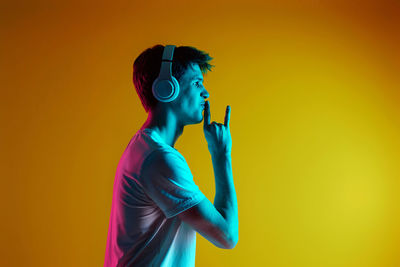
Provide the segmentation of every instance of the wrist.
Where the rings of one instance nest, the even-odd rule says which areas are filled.
[[[226,160],[231,159],[231,151],[225,151],[221,152],[210,152],[213,162],[215,160],[219,161],[222,160]]]

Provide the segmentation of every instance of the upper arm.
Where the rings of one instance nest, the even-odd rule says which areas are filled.
[[[234,237],[232,233],[232,229],[229,229],[229,226],[225,219],[208,199],[204,198],[201,202],[194,206],[182,212],[177,215],[181,220],[188,224],[204,237],[218,247],[227,249],[231,249],[236,245],[237,241]]]
[[[168,219],[199,203],[205,197],[193,180],[193,177],[186,161],[174,152],[160,150],[152,153],[146,160],[141,170],[140,180],[143,190],[149,198],[157,205]]]

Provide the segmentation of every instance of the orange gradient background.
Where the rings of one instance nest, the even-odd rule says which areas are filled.
[[[190,45],[208,52],[214,59],[215,68],[205,76],[205,87],[210,92],[211,120],[222,122],[226,105],[231,105],[232,162],[239,207],[240,236],[238,245],[232,250],[218,249],[198,234],[196,266],[349,267],[400,267],[400,85],[400,4],[397,0],[369,1],[277,1],[248,0],[244,1],[119,1],[1,1],[0,15],[1,143],[1,233],[0,266],[103,266],[115,171],[120,156],[133,135],[147,118],[131,81],[133,60],[144,50],[156,44]],[[210,200],[214,198],[214,181],[211,160],[200,124],[188,126],[175,146],[188,161],[196,182]]]

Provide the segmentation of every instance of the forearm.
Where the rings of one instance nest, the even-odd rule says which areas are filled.
[[[232,167],[231,156],[227,155],[217,156],[212,156],[212,160],[214,171],[215,178],[216,192],[214,200],[214,205],[215,207],[225,219],[230,235],[235,243],[237,242],[238,238],[238,210],[236,193],[233,180]]]

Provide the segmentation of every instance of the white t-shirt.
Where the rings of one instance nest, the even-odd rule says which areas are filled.
[[[201,202],[205,196],[194,182],[190,169],[183,156],[174,148],[165,143],[156,132],[150,129],[144,129],[138,131],[133,137],[122,155],[117,168],[114,184],[113,195],[104,266],[108,267],[123,266],[145,266],[182,267],[195,266],[196,232],[192,228],[180,220],[176,215]]]

